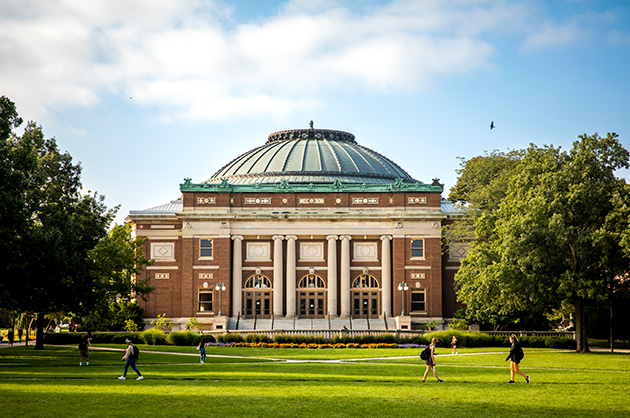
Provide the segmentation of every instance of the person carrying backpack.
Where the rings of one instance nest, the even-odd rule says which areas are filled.
[[[123,375],[118,378],[125,381],[128,368],[129,366],[137,373],[138,377],[136,380],[142,380],[144,377],[137,368],[135,364],[138,356],[139,351],[132,343],[131,339],[126,339],[127,347],[125,356],[120,361],[126,361]]]
[[[519,364],[524,357],[524,353],[521,347],[515,334],[512,334],[509,338],[511,345],[510,352],[506,359],[506,360],[511,360],[510,365],[511,379],[507,384],[514,384],[515,373],[517,373],[524,377],[528,384],[530,381],[530,377],[526,375],[519,370]]]
[[[88,337],[84,336],[80,342],[78,346],[80,351],[80,361],[79,365],[82,366],[84,356],[86,359],[86,366],[90,365],[89,364],[89,354],[90,356],[89,349],[90,343]]]
[[[429,371],[432,371],[438,382],[444,382],[444,380],[439,378],[437,372],[435,364],[435,346],[437,342],[437,338],[433,337],[430,344],[428,348],[431,354],[426,357],[428,357],[425,363],[427,367],[424,374],[423,382],[425,382],[428,375]]]

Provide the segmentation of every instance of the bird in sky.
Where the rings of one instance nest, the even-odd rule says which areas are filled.
[[[491,130],[495,128],[494,121],[492,121],[490,125],[490,128]]]

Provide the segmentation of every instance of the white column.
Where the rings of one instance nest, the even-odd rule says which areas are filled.
[[[382,242],[381,267],[382,295],[382,313],[389,319],[392,315],[392,282],[391,259],[390,241],[392,240],[392,235],[382,235],[380,238]]]
[[[274,245],[273,286],[273,310],[274,316],[283,316],[283,264],[283,258],[282,254],[283,248],[282,242],[284,238],[282,235],[273,235]]]
[[[232,316],[237,316],[240,312],[242,315],[242,245],[243,235],[233,235],[232,237],[233,242],[232,285],[232,304],[233,308],[232,312]]]
[[[329,235],[325,238],[328,240],[328,289],[328,312],[329,316],[334,317],[338,316],[337,309],[337,295],[338,291],[337,274],[337,257],[336,242],[339,236],[333,235]]]
[[[350,265],[350,240],[353,238],[349,235],[340,235],[341,243],[341,272],[340,270],[341,277],[341,317],[346,318],[350,317],[351,310]]]
[[[291,318],[295,316],[296,284],[296,244],[297,236],[293,235],[288,235],[284,238],[287,240],[287,278],[286,287],[287,291],[286,302],[286,317]]]

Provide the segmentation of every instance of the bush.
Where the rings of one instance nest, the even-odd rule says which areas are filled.
[[[142,332],[140,335],[140,339],[146,344],[149,345],[162,345],[166,343],[166,337],[164,332],[156,329],[153,329]]]
[[[240,343],[244,342],[244,339],[238,334],[234,334],[226,333],[228,334],[219,335],[218,338],[218,342],[223,343]]]
[[[85,335],[85,333],[70,333],[65,332],[61,333],[44,333],[44,344],[59,345],[77,345]]]
[[[124,344],[126,339],[128,338],[135,342],[142,340],[140,333],[120,333],[96,332],[93,335],[92,344]],[[82,332],[72,333],[61,332],[63,333],[44,333],[44,343],[54,345],[71,345],[78,344],[81,339],[86,335]]]
[[[166,338],[166,343],[171,345],[182,346],[186,346],[197,345],[201,337],[197,334],[193,333],[189,331],[175,331],[168,334]]]

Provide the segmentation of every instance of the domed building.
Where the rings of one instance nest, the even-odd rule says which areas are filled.
[[[148,322],[162,313],[175,322],[174,329],[183,328],[193,316],[207,329],[341,329],[421,329],[424,323],[434,322],[440,326],[458,309],[453,288],[453,277],[459,267],[460,251],[442,252],[441,225],[448,220],[450,206],[440,197],[444,187],[436,180],[429,184],[416,180],[394,162],[377,152],[360,145],[349,132],[313,128],[309,129],[287,130],[271,134],[264,145],[246,152],[228,163],[207,180],[196,183],[187,178],[180,186],[181,199],[153,208],[131,211],[127,219],[137,237],[148,238],[145,248],[147,256],[155,261],[137,279],[149,278],[155,289],[147,301],[139,301]]]

